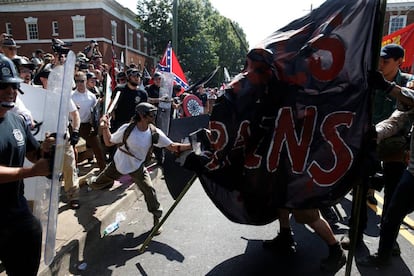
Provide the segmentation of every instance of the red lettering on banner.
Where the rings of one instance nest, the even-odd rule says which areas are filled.
[[[314,132],[316,119],[316,107],[311,106],[305,108],[304,115],[303,125],[300,136],[298,139],[295,129],[295,125],[291,108],[283,108],[279,110],[278,118],[276,118],[275,125],[274,135],[270,145],[270,148],[268,152],[267,161],[268,170],[272,172],[276,171],[279,165],[280,157],[280,153],[284,144],[286,144],[288,153],[292,166],[292,171],[296,173],[301,173],[305,170],[305,166]]]
[[[321,35],[311,42],[311,47],[319,50],[311,56],[309,60],[309,68],[313,76],[317,79],[321,81],[328,81],[334,79],[340,72],[343,68],[345,60],[345,51],[344,46],[341,40],[336,37],[328,37]],[[327,68],[327,64],[326,64],[322,64],[320,56],[317,54],[320,50],[321,52],[326,51],[330,53],[332,60],[326,57],[324,59],[325,63],[329,60],[331,65]],[[327,56],[326,52],[324,55]]]
[[[344,125],[349,128],[352,124],[354,115],[352,112],[337,112],[330,114],[326,117],[321,125],[321,131],[324,138],[331,146],[335,161],[332,167],[328,169],[321,168],[321,166],[314,160],[310,165],[308,171],[309,175],[317,185],[324,186],[330,186],[334,184],[344,176],[351,166],[353,161],[353,153],[340,136],[339,132],[337,130],[338,126]]]
[[[245,168],[250,169],[258,168],[261,162],[262,158],[262,156],[255,154],[255,152],[257,148],[252,149],[251,151],[247,152],[246,146],[246,142],[250,136],[251,134],[250,125],[250,121],[244,120],[246,121],[242,121],[240,125],[237,133],[237,137],[235,141],[233,149],[244,148],[245,152],[245,156],[244,165]]]
[[[250,135],[250,121],[246,120],[245,120],[241,122],[238,130],[236,139],[234,143],[233,149],[244,147],[246,143],[246,141]]]
[[[209,124],[210,133],[208,135],[209,140],[211,144],[213,151],[211,158],[211,159],[206,165],[206,167],[210,170],[215,170],[219,168],[220,168],[220,163],[219,158],[218,156],[223,149],[224,149],[228,142],[228,135],[225,124],[224,123],[216,121],[210,121]]]

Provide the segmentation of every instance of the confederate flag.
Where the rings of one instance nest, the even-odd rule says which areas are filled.
[[[174,77],[174,81],[186,90],[187,90],[189,86],[187,80],[175,54],[173,50],[170,42],[169,42],[166,49],[163,57],[161,61],[158,65],[158,69],[163,72],[167,72],[172,73]]]

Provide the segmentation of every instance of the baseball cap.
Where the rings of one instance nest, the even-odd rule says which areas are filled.
[[[391,58],[396,59],[403,58],[405,53],[404,52],[404,48],[401,46],[397,44],[388,44],[381,48],[380,57],[387,59]]]

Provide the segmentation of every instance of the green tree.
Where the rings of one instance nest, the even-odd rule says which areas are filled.
[[[182,67],[185,72],[190,84],[195,82],[207,75],[218,66],[227,67],[230,72],[234,74],[239,72],[243,67],[245,60],[247,42],[243,31],[236,22],[232,22],[218,13],[211,5],[210,0],[179,0],[178,17],[178,51],[175,51]],[[154,55],[161,57],[168,42],[172,40],[172,0],[163,1],[159,0],[138,0],[137,6],[138,12],[138,20],[143,30],[149,34],[153,45]],[[208,86],[219,86],[223,80],[223,74],[221,70]]]
[[[152,42],[150,46],[152,50],[152,54],[156,56],[160,56],[164,51],[168,42],[171,40],[171,35],[172,23],[171,19],[172,7],[172,0],[137,0],[137,21],[140,25],[143,31],[145,31]]]

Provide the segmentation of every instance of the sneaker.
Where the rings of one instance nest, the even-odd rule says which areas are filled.
[[[279,233],[274,239],[270,240],[264,240],[262,244],[263,248],[267,250],[271,250],[275,252],[281,253],[289,255],[296,253],[296,243],[293,238],[292,234],[283,234]]]
[[[345,250],[349,250],[350,246],[350,238],[348,233],[344,235],[343,235],[340,240],[341,247]],[[359,235],[357,238],[357,244],[361,244],[363,241],[362,235]]]
[[[114,182],[113,181],[111,182],[106,183],[98,184],[96,182],[97,177],[95,176],[91,176],[93,177],[88,178],[86,182],[89,188],[91,188],[93,190],[98,190],[109,189],[113,186]]]
[[[379,257],[378,252],[377,254],[365,256],[365,257],[361,259],[356,261],[357,264],[361,266],[368,267],[382,267],[390,264],[390,262],[389,258],[385,258]]]
[[[86,174],[82,176],[79,176],[78,178],[78,182],[80,187],[84,185],[89,185],[88,182],[91,182],[90,178],[95,176],[95,170],[92,170],[90,171]]]
[[[345,265],[346,261],[346,256],[344,251],[339,244],[338,249],[332,250],[330,250],[330,252],[329,256],[321,261],[320,268],[322,271],[335,273],[338,271]]]
[[[69,203],[70,208],[75,210],[80,208],[80,205],[79,200],[71,200]]]

